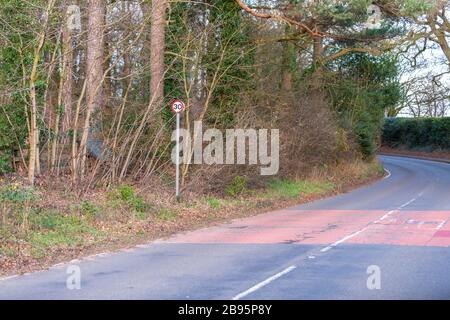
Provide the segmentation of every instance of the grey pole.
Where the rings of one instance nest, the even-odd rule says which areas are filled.
[[[176,113],[176,198],[178,202],[180,198],[179,185],[179,173],[180,157],[179,152],[180,154],[180,141],[179,143],[180,137],[180,113]]]

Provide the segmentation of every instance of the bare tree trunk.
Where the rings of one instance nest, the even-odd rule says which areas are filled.
[[[104,50],[104,54],[105,60],[104,58],[103,66],[104,70],[107,70],[104,79],[102,86],[102,90],[103,106],[110,106],[110,100],[112,95],[113,94],[111,93],[116,91],[113,87],[111,79],[115,76],[111,69],[110,71],[111,59],[111,48],[109,42],[108,38],[107,40],[108,31],[105,30]]]
[[[63,80],[62,87],[62,102],[64,109],[64,116],[62,124],[62,132],[64,136],[64,139],[66,139],[66,135],[68,131],[71,127],[71,120],[73,116],[72,107],[72,97],[73,77],[72,73],[73,67],[73,59],[72,36],[72,31],[67,25],[63,27],[62,56],[62,76]]]
[[[71,108],[72,100],[72,69],[73,65],[72,42],[72,30],[67,22],[69,18],[67,11],[71,1],[64,1],[61,11],[64,18],[61,25],[62,43],[60,57],[60,63],[59,86],[57,97],[55,122],[53,127],[54,133],[54,138],[51,147],[50,168],[53,173],[56,168],[59,173],[59,162],[57,163],[57,154],[59,143],[62,142],[62,149],[69,143],[69,140],[67,134],[70,128],[70,120],[72,116]],[[62,139],[60,139],[60,131],[61,133]],[[63,150],[59,151],[61,155]]]
[[[62,107],[63,116],[61,126],[61,139],[62,145],[59,152],[59,157],[57,157],[57,144],[59,140],[55,139],[52,148],[52,170],[57,169],[57,174],[59,174],[61,158],[62,153],[68,151],[65,146],[69,146],[69,131],[71,128],[73,116],[72,103],[73,77],[72,73],[73,71],[73,61],[72,30],[66,26],[63,26],[62,38],[63,36],[62,45],[62,52],[60,82],[60,91],[59,102]],[[55,127],[55,132],[60,130]]]
[[[293,56],[294,47],[291,41],[287,41],[283,43],[282,54],[282,64],[281,69],[282,73],[281,82],[281,89],[288,92],[292,90],[292,82],[293,74],[292,76],[293,63],[293,59],[292,54]],[[286,25],[285,30],[285,35],[288,36],[289,34],[290,27]]]
[[[436,26],[432,25],[431,24],[433,32],[435,35],[437,39],[437,41],[442,50],[448,61],[450,64],[450,47],[447,36],[446,31],[444,31],[435,27]]]
[[[44,44],[49,17],[56,0],[50,0],[47,5],[46,11],[43,16],[44,18],[42,31],[39,35],[37,44],[34,50],[34,55],[29,84],[30,94],[30,123],[29,146],[29,154],[28,177],[29,182],[33,185],[35,180],[35,174],[40,171],[38,158],[39,154],[38,142],[39,136],[37,122],[37,112],[38,114],[37,105],[36,90],[35,86],[38,74],[38,66],[40,59],[42,48]]]
[[[151,79],[150,84],[151,100],[154,101],[156,110],[160,110],[164,95],[164,74],[165,70],[164,61],[165,38],[166,11],[168,4],[167,0],[152,0],[151,17],[151,56],[150,60],[151,68]]]
[[[207,80],[208,74],[204,65],[204,60],[209,51],[212,51],[217,44],[215,37],[217,35],[207,31],[207,22],[210,18],[209,10],[206,10],[209,0],[200,0],[202,1],[192,2],[190,9],[191,13],[187,23],[194,44],[188,53],[190,62],[188,63],[189,77],[189,109],[186,115],[188,121],[187,125],[188,129],[192,127],[194,121],[199,120],[204,109],[207,97],[207,91],[205,87]]]
[[[436,38],[434,41],[438,43],[447,59],[450,64],[450,45],[448,39],[448,34],[450,31],[450,21],[448,17],[448,12],[449,8],[448,1],[437,1],[436,6],[431,14],[427,18],[427,22],[432,31]]]
[[[314,68],[315,68],[313,72],[313,81],[312,86],[313,84],[313,89],[318,89],[317,86],[321,86],[320,85],[321,65],[320,64],[322,59],[323,47],[323,38],[319,36],[315,36],[313,40],[313,60]]]
[[[105,1],[101,0],[89,0],[89,8],[87,50],[87,57],[86,61],[87,71],[87,77],[86,98],[87,102],[86,113],[80,145],[80,159],[78,168],[81,179],[84,174],[87,151],[87,144],[91,128],[99,125],[100,116],[99,115],[103,101],[102,93],[103,71],[104,45],[103,41],[104,37],[105,19]]]

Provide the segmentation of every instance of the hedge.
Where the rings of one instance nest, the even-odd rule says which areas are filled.
[[[414,150],[430,151],[437,150],[450,150],[450,117],[446,117],[442,118],[389,118],[385,119],[382,139],[383,145],[394,148],[402,147]]]

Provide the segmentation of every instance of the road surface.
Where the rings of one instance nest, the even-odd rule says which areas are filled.
[[[7,299],[402,299],[450,299],[450,164],[404,158],[380,157],[390,174],[387,178],[352,192],[303,205],[234,221],[230,223],[182,234],[125,251],[93,257],[53,267],[46,271],[0,280],[0,299]],[[68,266],[79,268],[81,289],[70,290],[66,287]]]

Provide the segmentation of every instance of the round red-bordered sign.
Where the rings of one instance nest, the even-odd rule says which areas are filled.
[[[185,104],[179,99],[177,99],[172,102],[172,112],[176,113],[180,113],[184,111],[185,109]]]

